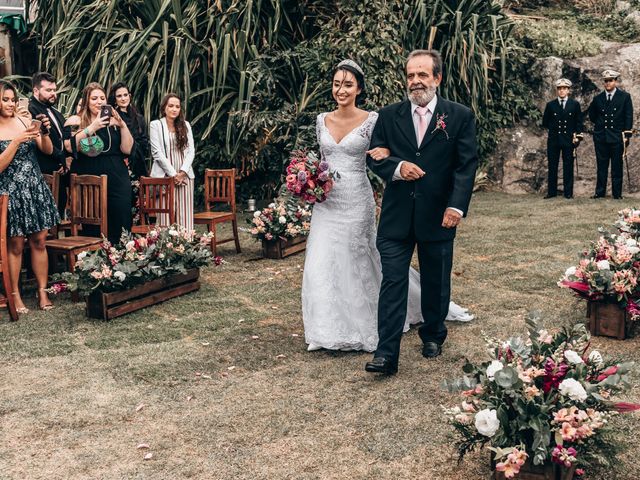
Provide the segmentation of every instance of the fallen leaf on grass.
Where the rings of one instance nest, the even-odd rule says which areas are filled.
[[[153,458],[153,454],[150,452],[146,454],[145,454],[143,458],[145,460],[149,460]]]
[[[188,397],[187,395],[186,401],[191,401],[194,397],[190,395]]]
[[[257,335],[254,335],[250,337],[253,339],[257,339],[261,338]]]
[[[139,404],[136,408],[135,411],[138,412],[145,408],[147,406],[143,403]]]
[[[246,320],[244,319],[240,319],[239,318],[238,323],[242,323]]]
[[[207,379],[211,379],[212,377],[209,375],[203,374],[202,373],[201,378]]]
[[[145,443],[142,443],[136,446],[137,449],[149,449],[150,447],[149,445]]]
[[[276,310],[279,308],[276,306],[271,306],[272,309]]]
[[[282,354],[280,354],[276,356],[276,359],[282,359],[286,358],[286,355]]]
[[[195,376],[199,377],[200,376],[203,374],[200,372],[195,372]]]
[[[237,367],[233,366],[230,366],[226,369],[230,371],[235,369]]]
[[[293,333],[295,334],[291,334],[292,337],[299,337],[299,334]]]
[[[223,377],[228,377],[229,373],[228,375],[228,372],[222,372],[220,375]]]
[[[201,345],[204,346],[208,346],[211,344],[208,342],[202,342]]]

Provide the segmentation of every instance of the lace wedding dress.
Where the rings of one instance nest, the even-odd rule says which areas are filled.
[[[375,351],[378,342],[377,325],[377,304],[382,277],[380,256],[376,248],[375,202],[366,170],[366,151],[369,147],[371,133],[378,117],[377,112],[370,112],[368,118],[358,127],[349,133],[337,144],[324,123],[326,112],[317,117],[316,133],[323,158],[329,163],[331,171],[337,171],[340,176],[325,201],[314,206],[310,232],[307,242],[302,289],[302,304],[305,338],[310,350],[321,348],[336,350],[354,350]],[[413,324],[422,322],[420,303],[420,278],[418,272],[411,268],[409,275],[409,290],[405,331]],[[452,303],[448,319],[467,321],[473,318],[462,308]]]

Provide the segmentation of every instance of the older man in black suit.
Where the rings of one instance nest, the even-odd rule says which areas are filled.
[[[406,67],[408,100],[382,108],[372,136],[368,160],[369,167],[386,182],[378,231],[377,246],[381,256],[383,277],[378,308],[379,343],[373,359],[365,368],[369,372],[392,374],[397,372],[401,338],[406,314],[408,287],[408,272],[413,252],[417,244],[421,278],[421,305],[424,322],[418,331],[423,343],[422,355],[428,358],[439,356],[447,334],[445,322],[450,300],[450,280],[456,227],[468,210],[478,162],[474,116],[468,108],[440,97],[435,93],[442,79],[442,59],[436,50],[416,50],[409,55]],[[386,159],[378,147],[387,147],[391,153]]]
[[[547,154],[548,158],[548,190],[545,199],[556,197],[557,193],[558,170],[560,154],[562,154],[563,168],[563,193],[565,198],[569,199],[573,198],[573,179],[574,151],[583,137],[582,114],[579,102],[569,97],[569,93],[572,83],[567,78],[561,78],[556,82],[557,98],[547,103],[543,116],[542,126],[548,129]]]
[[[594,98],[588,109],[589,117],[594,125],[594,134],[593,134],[597,166],[597,180],[594,198],[605,198],[609,165],[611,163],[611,172],[612,194],[614,199],[622,199],[623,177],[623,156],[624,150],[632,135],[633,121],[633,107],[630,94],[617,87],[617,80],[620,75],[617,71],[609,69],[602,73],[605,90]]]

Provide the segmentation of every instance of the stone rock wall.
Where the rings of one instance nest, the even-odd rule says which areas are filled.
[[[634,127],[640,128],[640,44],[621,44],[604,42],[601,54],[591,57],[569,60],[552,57],[538,59],[531,73],[541,86],[536,95],[536,102],[542,111],[547,102],[556,97],[554,82],[561,77],[569,78],[573,84],[571,95],[580,102],[584,113],[592,100],[603,88],[601,72],[608,67],[620,72],[619,87],[630,93],[634,104]],[[499,146],[490,159],[490,174],[508,193],[546,193],[547,162],[546,157],[546,130],[536,125],[520,125],[500,132]],[[594,194],[596,173],[594,148],[591,135],[587,134],[584,141],[578,149],[578,173],[574,182],[574,196],[588,196]],[[628,154],[628,160],[631,182],[629,186],[625,165],[624,196],[640,192],[640,134],[632,139]],[[585,117],[585,128],[587,132],[592,131],[592,124]],[[561,192],[562,167],[559,171],[559,188]],[[610,194],[610,180],[607,193]]]

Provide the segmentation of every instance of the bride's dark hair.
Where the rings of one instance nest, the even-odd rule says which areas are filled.
[[[356,80],[358,87],[361,91],[356,97],[355,103],[357,107],[358,106],[363,103],[366,98],[365,78],[363,74],[353,67],[349,65],[340,65],[334,69],[331,75],[331,83],[335,75],[339,71],[345,71],[353,74]]]

